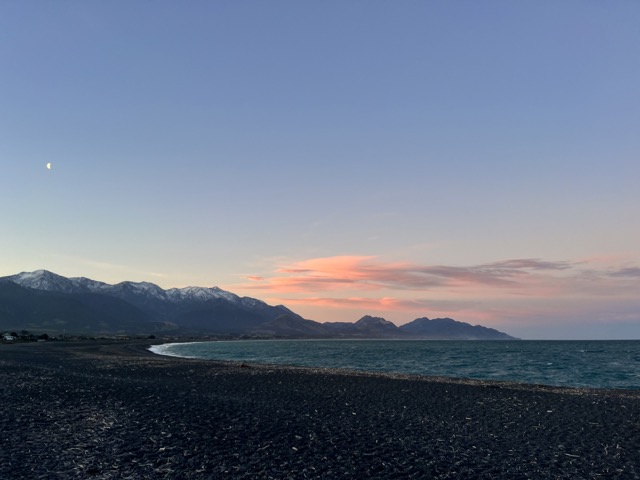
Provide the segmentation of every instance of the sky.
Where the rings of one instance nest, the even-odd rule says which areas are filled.
[[[526,339],[640,339],[640,14],[640,3],[633,1],[377,1],[100,1],[0,1],[0,276],[43,268],[68,277],[83,276],[110,283],[147,280],[163,287],[213,286],[285,306],[315,321],[355,321],[365,314],[381,316],[400,325],[419,317],[445,317],[495,328]]]

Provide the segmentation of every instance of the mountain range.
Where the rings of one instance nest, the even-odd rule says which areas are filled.
[[[400,327],[380,317],[365,316],[356,322],[333,322],[321,323],[306,319],[282,305],[272,306],[254,298],[242,297],[216,287],[193,287],[164,289],[152,283],[126,281],[113,285],[81,277],[69,278],[44,270],[0,277],[0,330],[26,330],[58,334],[63,332],[81,335],[142,335],[156,334],[179,335],[214,335],[313,338],[402,338],[506,340],[515,338],[502,332],[478,325],[474,326],[448,318],[440,319],[419,318]]]

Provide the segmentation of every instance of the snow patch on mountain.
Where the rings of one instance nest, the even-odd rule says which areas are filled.
[[[214,299],[222,299],[235,304],[244,304],[248,306],[260,305],[265,303],[254,299],[241,298],[233,293],[223,290],[218,287],[195,287],[173,288],[165,290],[155,284],[148,282],[134,282],[126,281],[113,285],[83,277],[77,277],[67,278],[45,270],[39,270],[32,272],[24,272],[3,278],[24,287],[41,290],[65,293],[96,293],[112,295],[122,298],[134,295],[163,302],[175,303],[190,302],[204,302]]]
[[[186,301],[199,302],[203,302],[218,298],[234,303],[239,303],[239,297],[233,293],[225,291],[217,287],[205,288],[207,287],[191,287],[177,288],[173,288],[166,291],[167,299],[172,302],[182,302]]]
[[[73,282],[69,279],[45,270],[37,270],[33,272],[23,272],[6,278],[21,286],[39,290],[54,291],[65,293],[71,293],[77,290]]]

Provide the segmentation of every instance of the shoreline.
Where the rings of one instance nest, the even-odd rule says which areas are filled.
[[[318,366],[306,366],[243,361],[239,360],[231,360],[209,359],[160,353],[152,349],[154,345],[150,345],[142,349],[152,355],[169,358],[191,360],[214,363],[234,368],[248,368],[271,371],[278,369],[309,373],[342,375],[353,376],[378,377],[402,380],[461,384],[479,387],[525,389],[553,391],[558,393],[573,394],[582,394],[592,392],[614,392],[623,395],[627,392],[631,392],[631,396],[640,398],[640,390],[585,387],[563,386],[511,381],[507,380],[481,379],[407,373],[392,371],[375,371],[345,368],[338,368]],[[189,344],[195,342],[168,342],[157,345]]]
[[[217,356],[211,356],[208,347],[195,346],[192,350],[191,344],[227,343],[241,343],[246,340],[204,340],[160,342],[150,347],[151,353],[179,358],[187,358],[217,361],[246,362],[245,357],[257,365],[262,365],[333,369],[351,372],[368,372],[374,374],[389,374],[408,375],[438,379],[475,380],[481,382],[490,382],[532,385],[541,385],[558,388],[634,391],[640,392],[638,377],[631,372],[606,371],[602,372],[593,369],[592,365],[599,365],[598,359],[592,359],[582,365],[578,364],[555,372],[553,367],[548,366],[558,363],[562,364],[564,360],[571,362],[572,358],[561,359],[555,354],[537,359],[537,367],[531,368],[531,364],[520,365],[528,373],[522,376],[522,371],[518,370],[518,358],[514,361],[508,356],[500,356],[502,351],[494,352],[500,360],[496,362],[493,355],[486,354],[474,360],[480,367],[470,369],[442,368],[442,363],[429,363],[430,359],[414,357],[406,357],[415,360],[409,369],[406,362],[394,363],[392,359],[382,364],[373,360],[368,356],[356,354],[348,358],[351,367],[344,367],[332,359],[341,357],[343,352],[333,346],[323,349],[324,354],[328,354],[329,361],[324,357],[307,353],[306,347],[290,350],[287,346],[282,356],[278,350],[275,358],[270,357],[271,351],[259,349],[260,353],[252,354],[242,349],[240,354],[233,349],[223,347]],[[302,339],[275,339],[271,340],[247,340],[251,342],[299,343],[316,340]],[[524,350],[509,350],[517,353],[520,357],[532,354]],[[421,368],[414,367],[423,359],[427,363]],[[638,352],[638,340],[628,340],[636,345],[634,353]],[[512,367],[507,374],[503,370],[504,364]],[[371,342],[380,342],[380,339],[370,339]],[[603,341],[609,346],[612,341]],[[486,359],[489,366],[483,367]],[[576,350],[582,353],[589,350]],[[435,340],[436,345],[442,341]],[[558,342],[567,343],[563,340]]]
[[[163,342],[137,341],[43,343],[0,346],[0,414],[0,478],[186,478],[424,478],[640,478],[640,462],[640,391],[589,389],[317,368],[248,364],[157,355],[146,347]]]

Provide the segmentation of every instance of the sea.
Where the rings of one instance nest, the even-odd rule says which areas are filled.
[[[640,389],[640,340],[598,341],[456,341],[434,340],[235,340],[164,344],[151,347],[152,352],[164,355],[192,358],[251,363],[347,369],[371,372],[388,372],[457,378],[505,381],[556,386],[614,389]]]

